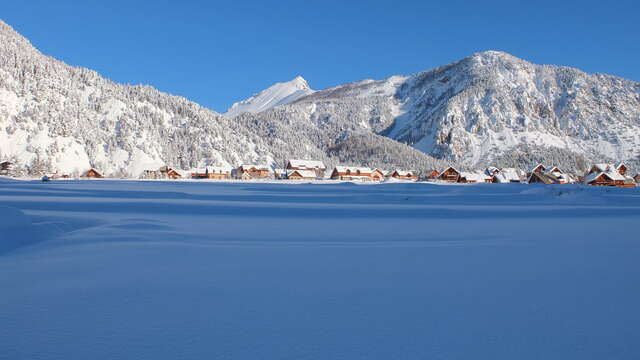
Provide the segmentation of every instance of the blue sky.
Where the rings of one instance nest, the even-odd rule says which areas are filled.
[[[501,50],[536,63],[573,66],[588,72],[608,73],[640,81],[640,28],[637,24],[640,6],[632,1],[461,1],[457,0],[439,1],[299,1],[214,1],[56,0],[0,1],[0,17],[29,39],[44,53],[69,63],[94,69],[111,79],[123,83],[152,85],[163,91],[183,96],[218,111],[223,111],[232,103],[245,98],[277,81],[287,81],[298,75],[305,77],[313,88],[319,89],[366,78],[382,78],[395,74],[408,74],[446,64],[482,50]]]

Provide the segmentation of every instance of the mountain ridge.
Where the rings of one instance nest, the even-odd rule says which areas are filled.
[[[312,90],[302,77],[270,86],[284,85],[285,91],[257,102],[246,102],[256,110],[225,116],[182,97],[163,93],[148,85],[126,85],[113,82],[86,68],[71,66],[39,52],[28,40],[0,19],[0,158],[12,159],[27,173],[57,172],[76,173],[93,166],[112,176],[136,176],[144,169],[167,165],[185,169],[205,165],[237,165],[243,162],[264,163],[277,166],[288,157],[321,159],[328,164],[353,163],[369,166],[423,169],[454,164],[463,168],[505,164],[527,166],[532,162],[547,159],[570,170],[579,170],[586,161],[615,159],[636,162],[640,145],[640,85],[636,82],[605,74],[588,74],[573,68],[533,64],[503,52],[489,51],[478,53],[444,66],[410,75],[395,75],[382,80],[363,80],[318,91]]]

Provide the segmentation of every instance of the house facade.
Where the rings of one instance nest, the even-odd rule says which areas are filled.
[[[440,174],[437,169],[431,169],[427,171],[426,170],[424,178],[428,180],[437,180]]]
[[[381,170],[377,169],[373,169],[365,167],[358,167],[336,166],[333,170],[331,174],[331,179],[336,180],[359,181],[382,181],[384,178],[384,174]]]
[[[542,164],[538,164],[528,170],[527,174],[528,178],[532,173],[542,173],[546,171],[546,167]]]
[[[216,180],[230,179],[232,170],[231,168],[221,167],[206,167],[202,169],[197,169],[191,173],[191,178],[194,179],[218,179]]]
[[[264,179],[269,178],[271,170],[267,165],[244,164],[236,169],[236,178],[244,180],[259,179]]]
[[[492,184],[493,183],[520,183],[525,178],[526,174],[521,170],[514,168],[503,168],[501,169],[497,169],[494,171],[489,171],[488,175],[490,174]]]
[[[636,181],[632,178],[625,176],[627,169],[626,165],[622,164],[615,166],[612,164],[593,164],[583,179],[583,183],[588,185],[599,186],[631,187],[636,187]],[[620,173],[621,170],[624,174]]]
[[[289,170],[291,171],[287,171],[287,176],[286,174],[287,179],[292,180],[314,180],[317,178],[317,174],[315,171],[311,170]]]
[[[327,169],[325,164],[321,161],[313,160],[303,160],[291,159],[287,161],[285,168],[287,171],[298,170],[305,170],[314,171],[316,174],[315,178],[323,178],[325,175]]]
[[[492,177],[484,173],[466,172],[461,172],[458,178],[457,182],[460,183],[488,183],[492,182]]]
[[[458,181],[460,177],[460,172],[454,168],[453,167],[449,167],[439,173],[438,179],[442,181],[451,182],[458,182]]]
[[[531,172],[526,182],[526,183],[531,184],[545,184],[549,185],[554,184],[558,184],[560,183],[558,179],[556,177],[549,173],[543,172]]]
[[[99,173],[96,169],[92,168],[88,170],[80,177],[85,178],[103,178],[103,175]]]
[[[400,180],[403,180],[416,181],[418,178],[413,171],[409,170],[399,170],[397,169],[390,173],[389,177]]]

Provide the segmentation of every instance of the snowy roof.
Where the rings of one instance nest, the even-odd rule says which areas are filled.
[[[290,166],[295,168],[320,169],[326,169],[326,168],[325,164],[321,161],[309,160],[303,160],[290,159],[288,162]]]
[[[616,167],[616,169],[619,169],[624,166],[625,168],[626,166],[627,165],[622,162],[620,162]]]
[[[495,179],[500,183],[506,183],[510,182],[519,181],[521,180],[521,176],[520,171],[514,168],[506,168],[501,170],[501,171],[494,175]]]
[[[483,182],[487,179],[488,179],[487,175],[483,173],[469,172],[463,172],[459,175],[468,181],[472,181]]]
[[[548,173],[543,173],[531,172],[531,174],[527,180],[527,184],[532,182],[532,178],[535,177],[541,180],[543,183],[548,184],[554,184],[558,182],[558,178]]]
[[[394,172],[398,174],[400,176],[414,176],[414,175],[413,171],[409,170],[400,170],[396,169]]]
[[[545,172],[550,173],[562,173],[562,172],[558,167],[554,166],[551,167],[546,169]]]
[[[590,174],[587,175],[584,179],[584,183],[589,183],[593,181],[597,178],[602,175],[604,175],[612,180],[617,181],[623,181],[627,180],[627,178],[616,171],[608,171],[606,172],[594,172]]]
[[[289,170],[291,171],[287,171],[287,177],[288,177],[295,173],[298,173],[301,177],[306,178],[316,178],[317,174],[312,170]]]
[[[496,167],[491,166],[486,168],[485,172],[490,175],[493,175],[501,171],[501,170]]]
[[[535,167],[530,168],[528,172],[534,172],[535,169],[539,167],[542,167],[543,169],[545,168],[543,164],[538,164],[534,166]]]
[[[450,166],[446,168],[442,171],[439,173],[441,174],[445,172],[450,169],[460,174],[461,172],[456,169],[452,166]]]
[[[612,169],[616,169],[613,164],[601,163],[597,164],[594,164],[591,169],[592,171],[594,168],[598,171],[596,172],[608,172],[612,170]]]

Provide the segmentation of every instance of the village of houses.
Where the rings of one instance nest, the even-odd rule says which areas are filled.
[[[283,168],[273,169],[267,165],[243,164],[236,168],[228,167],[208,167],[186,171],[182,171],[166,166],[153,170],[145,170],[139,178],[150,180],[208,179],[219,180],[265,180],[269,179],[297,181],[308,181],[329,180],[363,182],[380,182],[391,181],[457,183],[511,183],[542,184],[582,184],[596,186],[609,186],[627,188],[640,184],[640,174],[631,177],[625,164],[595,164],[583,175],[569,174],[557,167],[539,164],[526,171],[514,168],[502,168],[490,167],[482,171],[469,172],[457,170],[454,166],[439,170],[433,169],[418,177],[415,171],[398,169],[388,170],[367,167],[337,166],[329,172],[323,161],[305,160],[288,160]],[[87,179],[98,179],[103,177],[99,170],[91,168],[85,171],[80,177]],[[0,175],[6,174],[11,166],[11,162],[0,162]],[[70,178],[70,176],[54,174],[44,178],[51,179]]]

